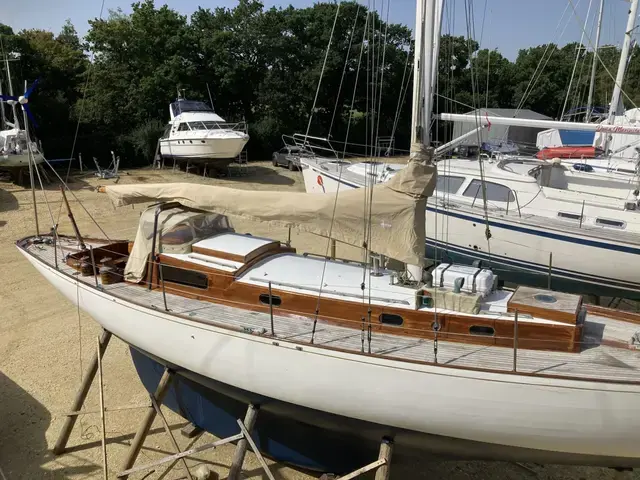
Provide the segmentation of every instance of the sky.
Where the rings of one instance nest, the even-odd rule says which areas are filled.
[[[595,36],[593,25],[600,2],[596,0],[445,0],[446,5],[443,33],[466,34],[465,2],[472,6],[476,40],[480,41],[482,48],[498,49],[503,55],[512,60],[516,58],[519,49],[552,42],[562,45],[574,41],[580,41],[581,34],[586,30],[584,44],[593,45]],[[89,28],[88,20],[100,16],[102,0],[21,0],[18,8],[6,8],[1,10],[0,22],[7,24],[17,31],[30,28],[46,29],[57,33],[68,17],[80,35],[84,35]],[[629,6],[628,0],[605,0],[601,44],[620,45],[623,39]],[[414,27],[416,0],[360,0],[363,4],[380,6],[383,1],[385,14],[390,1],[390,21]],[[156,0],[156,6],[166,4],[188,16],[200,6],[213,9],[218,6],[233,7],[237,0]],[[104,0],[103,18],[108,15],[108,10],[120,8],[125,12],[131,12],[131,0]],[[296,7],[312,6],[314,0],[263,0],[265,7],[292,5]],[[589,11],[587,28],[582,29]],[[10,0],[0,0],[1,4]]]

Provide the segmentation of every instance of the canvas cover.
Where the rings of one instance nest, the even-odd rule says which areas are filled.
[[[156,238],[156,253],[189,253],[193,243],[208,237],[218,232],[232,229],[227,217],[216,214],[197,212],[176,208],[160,211],[158,218],[158,226]],[[142,212],[134,244],[126,265],[124,274],[126,281],[137,282],[143,281],[153,245],[153,236],[156,210],[158,205],[149,207]]]
[[[217,186],[180,183],[120,185],[105,186],[104,189],[116,206],[140,203],[176,201],[187,207],[233,217],[239,217],[276,226],[289,227],[338,240],[361,248],[366,240],[370,250],[411,265],[423,265],[425,252],[425,212],[427,199],[433,192],[436,182],[436,168],[431,163],[432,150],[419,146],[412,146],[412,155],[407,167],[401,170],[389,181],[370,188],[344,189],[335,194],[321,195],[293,192],[257,191],[240,190]]]

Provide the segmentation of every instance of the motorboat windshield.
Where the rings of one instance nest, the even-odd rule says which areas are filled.
[[[179,99],[179,100],[171,104],[172,114],[173,112],[174,117],[186,112],[214,112],[213,108],[203,102],[197,101]]]

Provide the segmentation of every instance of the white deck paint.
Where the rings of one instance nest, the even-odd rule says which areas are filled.
[[[364,270],[361,265],[328,260],[291,254],[281,254],[267,259],[245,273],[239,280],[243,283],[263,286],[271,281],[273,286],[286,291],[309,294],[318,294],[321,286],[323,296],[359,302],[363,302],[363,291],[360,286],[365,281],[364,298],[368,300],[369,292],[376,300],[371,302],[381,305],[404,307],[414,309],[415,303],[416,289],[398,285],[390,285],[390,276],[388,272],[378,277],[369,275],[369,269],[363,276]]]
[[[174,254],[162,253],[163,257],[167,257],[186,262],[210,268],[215,268],[227,272],[234,272],[244,264],[242,263],[219,258],[192,253],[188,254]]]

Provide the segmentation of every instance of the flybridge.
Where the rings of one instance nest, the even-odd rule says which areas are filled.
[[[457,114],[443,113],[438,115],[438,118],[445,121],[452,121],[477,124],[480,127],[489,127],[492,125],[515,126],[549,129],[576,130],[615,134],[640,135],[640,127],[636,127],[624,125],[614,125],[603,123],[588,123],[530,119],[479,115]]]

